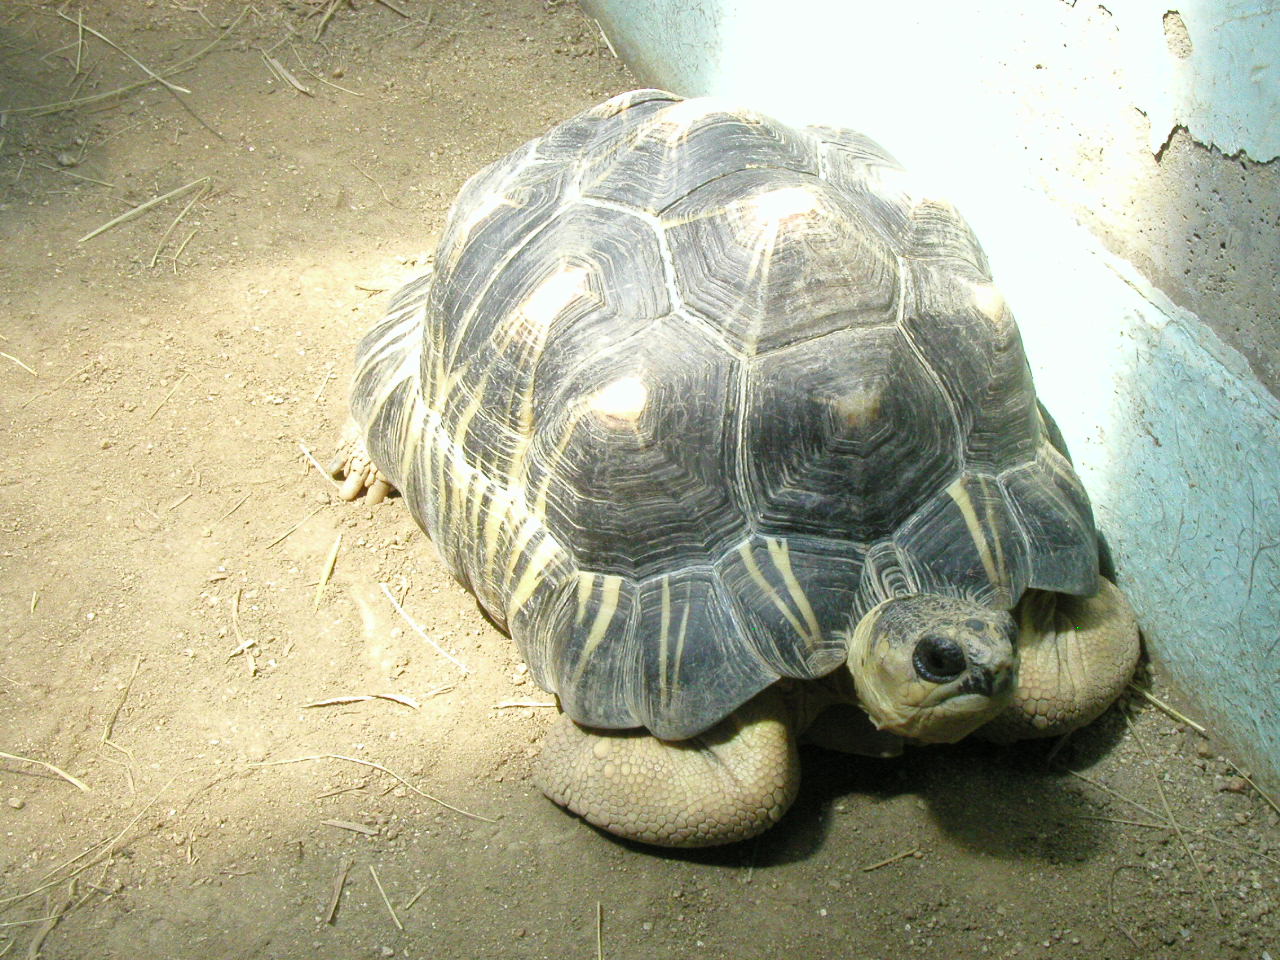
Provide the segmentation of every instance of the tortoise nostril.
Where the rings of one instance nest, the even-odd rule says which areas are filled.
[[[913,656],[913,665],[918,675],[925,680],[936,683],[944,683],[954,680],[966,670],[967,662],[963,649],[953,640],[941,637],[926,637],[917,643]]]

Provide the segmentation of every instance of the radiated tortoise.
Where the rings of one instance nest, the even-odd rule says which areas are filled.
[[[473,176],[456,198],[430,272],[396,293],[387,316],[360,344],[351,402],[354,438],[335,468],[347,497],[396,489],[459,579],[515,640],[537,683],[558,696],[563,713],[545,740],[536,778],[548,796],[610,832],[649,843],[694,847],[754,836],[781,817],[798,790],[797,737],[811,727],[819,742],[869,754],[894,753],[906,742],[952,742],[973,732],[999,739],[1060,734],[1092,720],[1120,693],[1138,657],[1137,623],[1121,592],[1098,575],[1098,540],[1088,499],[1037,399],[1017,329],[970,228],[949,204],[913,191],[898,165],[871,140],[843,129],[797,128],[718,102],[645,89],[618,96],[560,125]]]

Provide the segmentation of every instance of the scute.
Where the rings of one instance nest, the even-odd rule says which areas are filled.
[[[899,328],[892,326],[841,329],[815,341],[772,352],[754,360],[749,368],[744,427],[744,460],[759,530],[778,536],[801,534],[865,543],[890,535],[914,510],[959,471],[958,450],[952,412],[944,395]]]
[[[812,142],[791,129],[765,118],[723,109],[711,100],[686,100],[633,120],[630,112],[623,134],[583,158],[580,189],[583,196],[611,201],[657,215],[694,190],[722,176],[748,169],[793,170],[815,175],[818,167],[817,153]]]
[[[1024,534],[996,477],[965,473],[942,490],[896,530],[892,539],[916,592],[959,592],[967,598],[998,609],[1011,609],[1030,582],[1030,567]]]
[[[708,180],[663,214],[663,227],[672,255],[676,285],[684,304],[720,329],[734,348],[747,356],[848,328],[890,323],[895,319],[899,275],[893,253],[865,223],[864,214],[849,197],[817,177],[786,171],[752,169]]]
[[[779,676],[819,678],[837,667],[844,660],[845,648],[838,636],[853,606],[861,572],[860,551],[845,542],[817,540],[798,536],[787,538],[755,535],[739,543],[718,562],[716,570],[731,598],[756,658]]]
[[[529,451],[526,490],[560,541],[571,543],[582,568],[640,578],[711,560],[728,540],[742,537],[746,521],[732,470],[730,422],[705,411],[727,409],[732,403],[736,364],[727,353],[678,316],[653,321],[619,340],[599,330],[574,359],[558,355],[537,380],[546,393],[536,396],[533,419],[537,426]]]
[[[858,198],[861,206],[871,212],[868,222],[894,249],[903,250],[911,234],[911,212],[916,202],[909,188],[911,179],[893,157],[871,139],[854,131],[820,126],[807,128],[817,140],[822,161],[823,175],[851,195]]]
[[[744,632],[720,575],[708,567],[691,567],[649,579],[640,585],[635,629],[639,659],[633,712],[654,735],[668,739],[682,739],[701,732],[775,680],[779,674],[745,642],[749,634]]]
[[[1028,585],[1035,588],[1083,596],[1091,595],[1097,588],[1098,570],[1098,551],[1092,512],[1087,495],[1067,459],[1046,441],[1040,445],[1035,461],[1001,474],[1000,481],[1026,535],[1031,572]]]
[[[967,278],[942,260],[907,261],[907,282],[902,325],[916,349],[945,388],[964,440],[964,462],[970,470],[994,473],[1033,459],[1042,440],[1040,423],[1030,371],[1014,319],[994,286]]]

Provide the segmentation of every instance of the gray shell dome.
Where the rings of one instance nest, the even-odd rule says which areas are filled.
[[[1087,498],[1067,459],[1048,441],[1015,322],[994,287],[979,244],[952,206],[910,193],[898,165],[872,141],[846,130],[793,127],[718,103],[644,89],[617,97],[555,128],[472,177],[454,204],[431,272],[398,292],[385,321],[361,343],[352,407],[377,465],[397,487],[456,575],[511,633],[536,678],[578,722],[605,728],[643,727],[674,740],[698,734],[779,677],[817,678],[844,663],[846,630],[881,599],[919,592],[945,593],[1008,610],[1030,588],[1090,595],[1097,583],[1096,539]]]

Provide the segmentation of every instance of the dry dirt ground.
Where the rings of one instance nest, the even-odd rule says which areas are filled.
[[[551,806],[528,781],[540,734],[552,718],[547,696],[527,681],[511,645],[482,619],[395,499],[375,508],[339,502],[299,445],[327,458],[344,416],[344,388],[354,345],[397,285],[422,267],[450,199],[467,175],[537,132],[632,83],[575,5],[549,2],[258,0],[251,7],[211,0],[104,0],[79,6],[5,1],[0,14],[0,382],[5,468],[0,492],[0,956],[63,958],[607,958],[1280,957],[1279,817],[1208,740],[1149,706],[1133,704],[1131,728],[1117,711],[1063,747],[937,749],[883,762],[808,751],[804,792],[784,823],[757,841],[718,851],[678,855],[618,843]],[[89,240],[87,233],[152,198],[197,184]],[[384,583],[425,633],[470,670],[438,654],[390,605]],[[148,78],[140,63],[189,93],[152,83],[105,95]],[[30,110],[79,98],[73,110]]]

